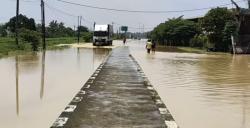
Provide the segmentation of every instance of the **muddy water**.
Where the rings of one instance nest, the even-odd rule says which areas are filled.
[[[242,55],[235,56],[229,55],[209,55],[203,54],[181,53],[176,53],[158,52],[148,55],[145,50],[145,45],[143,41],[133,41],[129,43],[133,55],[140,64],[154,86],[168,107],[181,128],[250,128],[250,56]]]
[[[109,49],[99,49],[71,48],[69,49],[51,51],[47,51],[45,54],[41,53],[21,56],[5,58],[0,59],[0,114],[0,128],[49,128],[55,120],[64,109],[64,108],[83,85],[85,82],[104,59],[110,51]]]

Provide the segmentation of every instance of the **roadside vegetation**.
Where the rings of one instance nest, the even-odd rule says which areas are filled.
[[[209,10],[205,16],[197,20],[189,19],[183,19],[182,15],[181,17],[169,19],[164,23],[159,24],[149,35],[151,38],[157,42],[159,46],[165,46],[158,49],[162,49],[166,46],[175,47],[179,47],[179,49],[189,52],[191,51],[195,52],[199,51],[200,52],[204,51],[205,52],[209,51],[220,52],[230,52],[232,48],[231,43],[231,35],[235,35],[237,30],[237,24],[235,18],[234,10],[230,10],[226,8],[220,8],[220,7]],[[12,54],[18,54],[23,52],[32,51],[39,51],[41,48],[41,24],[36,24],[34,18],[29,18],[24,15],[20,14],[19,17],[19,44],[15,44],[15,25],[16,17],[12,17],[8,22],[0,25],[0,57]],[[51,49],[56,48],[56,45],[61,44],[69,44],[77,42],[77,31],[65,26],[63,22],[59,22],[53,19],[46,28],[46,36],[47,48]],[[80,42],[91,42],[93,33],[89,31],[87,27],[83,26],[79,26],[80,34]],[[115,38],[119,39],[119,35],[116,35]]]
[[[33,52],[33,49],[31,45],[26,42],[21,41],[19,45],[19,48],[17,48],[15,40],[15,38],[7,37],[0,37],[0,57],[8,56],[13,55],[19,54],[23,54],[31,52]],[[57,47],[57,45],[62,44],[70,44],[78,42],[76,37],[60,37],[58,38],[48,38],[46,39],[47,45],[47,49],[60,49],[60,47]],[[40,49],[42,47],[41,44],[40,42],[38,48]],[[80,42],[84,42],[84,40],[85,39],[81,38]]]
[[[230,52],[232,47],[231,42],[231,35],[236,34],[237,24],[234,17],[234,11],[226,8],[222,8],[218,7],[210,10],[204,17],[200,18],[196,21],[194,21],[191,19],[183,19],[182,17],[174,18],[170,19],[164,23],[159,24],[150,34],[152,39],[156,41],[159,45],[175,47],[180,47],[187,51],[192,51],[197,52],[197,50],[220,52]],[[192,47],[190,48],[183,48],[183,47]]]
[[[24,15],[20,14],[19,17],[19,44],[16,44],[15,39],[15,25],[16,17],[12,17],[9,21],[9,22],[2,24],[0,24],[0,57],[16,54],[21,54],[29,52],[39,51],[40,50],[42,45],[41,42],[41,24],[36,24],[34,19],[33,18],[29,18]],[[59,48],[55,45],[62,44],[69,44],[76,43],[77,41],[77,31],[73,30],[72,28],[68,27],[65,26],[64,23],[54,20],[49,23],[49,24],[46,28],[46,44],[48,49],[52,49]],[[79,26],[80,34],[80,42],[90,42],[92,39],[92,32],[89,31],[87,27],[83,26]]]

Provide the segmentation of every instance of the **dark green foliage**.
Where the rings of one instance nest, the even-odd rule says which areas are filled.
[[[237,23],[233,21],[229,21],[231,22],[227,22],[224,28],[223,33],[223,40],[222,38],[223,46],[221,47],[227,48],[229,48],[224,51],[226,51],[230,50],[230,47],[232,47],[231,36],[236,36],[237,34],[237,30],[236,32],[237,28]]]
[[[71,37],[76,36],[77,32],[78,31],[74,31],[72,28],[68,27],[66,27],[65,28],[64,23],[60,22],[59,24],[56,20],[54,20],[50,22],[48,27],[46,29],[46,36],[50,38],[65,37]],[[79,28],[81,33],[82,32],[87,32],[89,31],[87,27],[83,26],[81,26]],[[38,25],[38,29],[40,29],[40,25]]]
[[[66,34],[65,31],[66,28],[62,22],[58,23],[57,23],[56,19],[54,22],[54,20],[50,22],[48,27],[46,28],[47,32],[47,36],[51,38],[60,37],[64,37],[68,35]]]
[[[6,25],[0,25],[0,37],[6,37],[7,36]]]
[[[91,42],[93,38],[93,33],[89,32],[83,32],[82,35],[84,41],[87,42]]]
[[[19,17],[19,21],[18,23],[19,29],[23,28],[31,30],[36,31],[36,26],[35,22],[33,18],[30,18],[30,19],[24,15],[20,14]],[[10,22],[6,23],[6,27],[12,32],[14,33],[15,31],[15,27],[16,17],[12,17],[9,21]]]
[[[232,12],[226,8],[221,8],[217,7],[219,8],[212,9],[207,13],[201,22],[201,26],[208,36],[209,42],[213,44],[217,52],[218,51],[224,51],[224,52],[228,51],[231,43],[230,40],[231,34],[236,31],[236,27],[234,27],[234,21],[235,21],[234,17],[233,12]]]
[[[159,43],[163,44],[167,43],[171,43],[171,45],[178,46],[189,46],[189,42],[195,35],[199,33],[198,25],[192,21],[181,19],[183,18],[172,18],[174,19],[170,19],[164,23],[163,23],[159,25],[152,31],[151,36],[153,40],[157,40]]]
[[[75,32],[72,28],[68,27],[67,26],[64,30],[65,34],[66,32],[66,37],[69,36],[67,37],[71,37],[75,36]]]
[[[159,41],[159,43],[164,43],[164,37],[165,33],[164,32],[166,28],[164,27],[167,26],[163,23],[159,24],[156,28],[155,27],[151,34],[151,38],[155,40]]]
[[[77,28],[81,31],[79,32],[89,32],[88,28],[84,26],[79,26],[79,28]]]
[[[41,37],[39,33],[35,31],[26,29],[22,29],[21,28],[20,33],[21,31],[20,36],[23,41],[31,44],[33,51],[38,51],[39,44],[40,40],[40,36]]]
[[[207,36],[203,35],[195,35],[197,36],[193,36],[195,37],[191,39],[190,42],[190,47],[194,47],[201,48],[208,47],[207,44],[208,40]]]

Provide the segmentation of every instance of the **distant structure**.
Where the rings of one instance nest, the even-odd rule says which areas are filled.
[[[249,8],[248,9],[242,8],[239,7],[235,1],[231,0],[232,2],[236,7],[236,11],[235,15],[237,22],[238,26],[237,33],[236,35],[232,36],[232,40],[233,52],[235,54],[250,54],[250,0],[248,0],[248,4]]]

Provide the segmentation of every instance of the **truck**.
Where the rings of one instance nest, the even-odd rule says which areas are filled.
[[[113,39],[112,41],[113,31],[113,26],[109,24],[100,25],[96,24],[94,26],[93,41],[93,45],[96,46],[105,46],[112,45]]]

